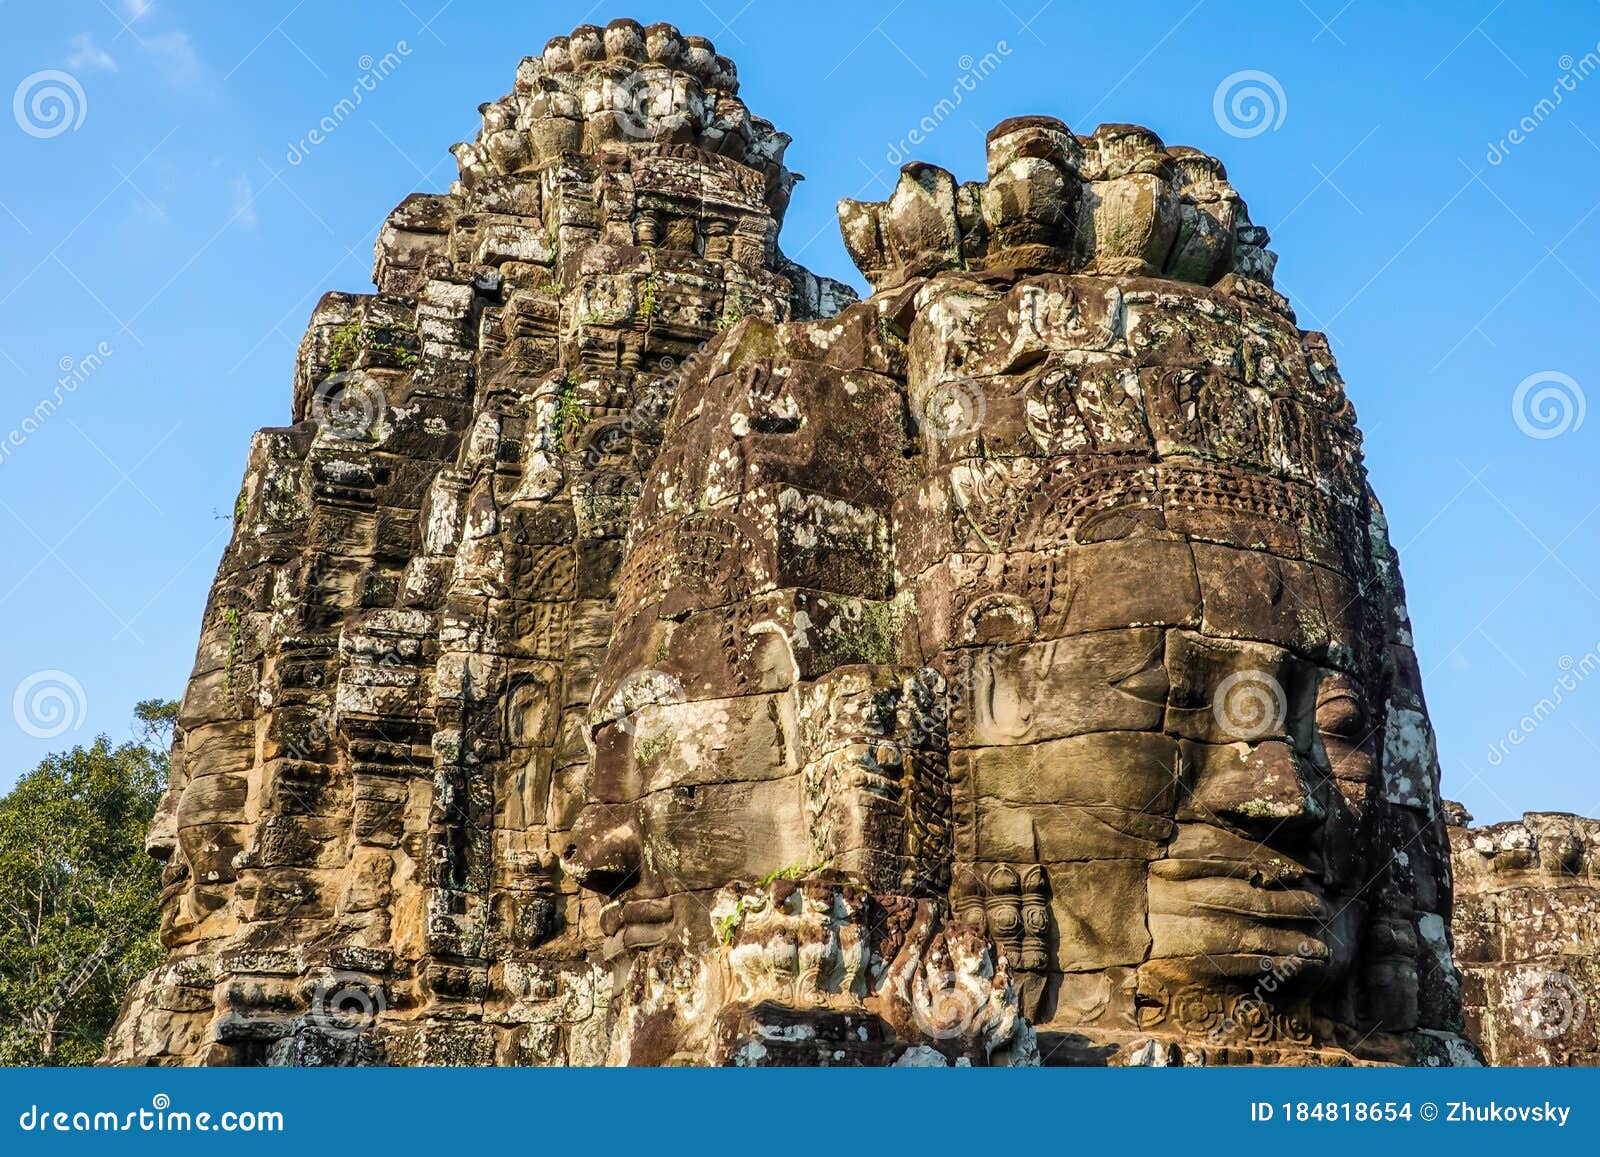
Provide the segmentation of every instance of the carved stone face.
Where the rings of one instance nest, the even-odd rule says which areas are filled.
[[[596,692],[592,802],[576,826],[568,866],[615,899],[603,921],[615,951],[706,925],[711,892],[730,881],[827,865],[887,891],[935,890],[986,930],[1034,980],[1031,1013],[1046,1022],[1201,1032],[1183,995],[1191,988],[1246,997],[1265,974],[1284,1013],[1249,1043],[1304,1044],[1308,1017],[1356,1007],[1370,971],[1393,968],[1362,948],[1386,918],[1369,885],[1393,870],[1380,770],[1397,660],[1384,636],[1388,607],[1347,410],[1285,319],[1193,287],[1044,276],[998,286],[942,277],[920,289],[903,384],[872,374],[853,381],[885,392],[913,416],[904,451],[888,454],[815,390],[849,397],[850,369],[768,361],[753,394],[739,360],[772,342],[751,336],[682,401],[697,412],[684,449],[658,463],[624,573],[624,621]],[[886,473],[845,502],[797,445],[839,444]],[[1199,355],[1200,341],[1258,359],[1249,383]],[[663,672],[672,694],[636,709],[627,692],[645,670]],[[1411,992],[1378,1019],[1415,1023],[1414,962]],[[897,598],[862,599],[891,562]],[[761,417],[761,410],[802,413],[805,433]],[[926,417],[955,401],[955,424]],[[1429,775],[1423,734],[1415,785]]]
[[[227,917],[238,873],[236,861],[247,833],[242,823],[247,795],[246,778],[235,770],[241,765],[237,730],[226,726],[202,729],[183,735],[176,750],[167,791],[147,838],[147,847],[166,862],[162,903],[162,939],[169,948],[204,937],[208,920]]]
[[[1173,1030],[1216,1046],[1305,1044],[1309,1021],[1372,1020],[1394,1030],[1416,1025],[1415,937],[1389,938],[1396,902],[1380,885],[1398,870],[1436,895],[1437,863],[1396,850],[1432,821],[1418,788],[1435,774],[1395,588],[1383,582],[1391,558],[1360,473],[1350,415],[1325,352],[1273,312],[1182,285],[1035,277],[1004,291],[934,284],[920,292],[907,388],[913,412],[952,391],[979,420],[922,440],[930,474],[897,512],[897,526],[937,511],[952,535],[896,562],[917,577],[920,651],[970,674],[970,715],[955,714],[949,732],[958,869],[979,892],[1036,864],[1046,877],[1054,920],[1034,1013],[1054,1023]],[[1259,1004],[1262,976],[1270,977],[1269,1021],[1242,1035],[1197,1021],[1184,999],[1190,989],[1221,997],[1219,1027],[1234,1003]],[[1407,740],[1390,722],[1405,715],[1420,725]]]
[[[1081,137],[1051,118],[1017,118],[991,132],[985,182],[910,164],[887,203],[840,207],[846,245],[876,292],[868,302],[785,258],[776,237],[796,175],[782,165],[787,137],[740,102],[734,68],[704,40],[623,20],[554,39],[483,116],[448,194],[410,196],[383,224],[371,295],[324,296],[296,356],[295,426],[258,434],[182,712],[171,786],[151,841],[168,859],[163,935],[172,959],[142,984],[113,1055],[206,1062],[571,1063],[847,1063],[1024,1063],[1075,1038],[1083,1060],[1146,1056],[1151,1043],[1260,1060],[1311,1042],[1404,1060],[1410,1028],[1443,1031],[1454,1020],[1434,764],[1391,553],[1359,463],[1358,438],[1331,358],[1269,286],[1274,259],[1217,161],[1122,124]],[[377,1014],[355,1043],[326,1024],[329,973],[354,974]],[[348,402],[357,373],[371,428],[318,412]]]
[[[617,626],[592,698],[589,802],[573,829],[566,866],[582,883],[615,899],[600,917],[611,951],[659,942],[681,927],[709,936],[712,894],[724,885],[841,859],[900,858],[900,833],[877,830],[873,802],[899,796],[894,713],[900,682],[890,662],[898,641],[879,607],[891,581],[887,526],[889,482],[902,467],[903,407],[889,378],[790,357],[769,365],[756,360],[780,330],[749,323],[730,337],[722,356],[683,386],[676,413],[696,415],[673,431],[646,490],[620,576]],[[837,348],[864,348],[865,316]],[[831,422],[799,421],[800,414],[829,409]],[[852,806],[829,806],[836,788]]]
[[[934,895],[1006,954],[1036,1025],[1111,1042],[1154,1031],[1210,1053],[1337,1046],[1419,1025],[1419,968],[1439,969],[1443,874],[1433,754],[1386,528],[1365,484],[1352,412],[1321,335],[1302,333],[1271,289],[1230,274],[1225,291],[1185,282],[1214,276],[1225,233],[1203,230],[1207,260],[1148,279],[1148,258],[1084,241],[1086,228],[1120,243],[1173,192],[1156,164],[1154,201],[1135,196],[1143,138],[1112,133],[1069,164],[1052,129],[1026,125],[996,139],[1023,149],[973,195],[926,167],[909,166],[891,203],[846,209],[846,232],[882,293],[831,321],[737,330],[683,395],[642,502],[621,578],[618,629],[596,692],[592,801],[575,828],[568,868],[614,899],[603,922],[614,950],[660,942],[680,928],[705,941],[710,894],[720,885],[779,872],[836,871],[878,893]],[[628,718],[617,691],[647,669],[666,673],[681,691],[650,736]],[[1065,268],[1089,253],[1101,275],[948,272],[975,244]],[[1223,182],[1201,199],[1199,217],[1233,228],[1238,203]],[[961,207],[1001,219],[982,236]],[[1187,155],[1190,179],[1221,176]],[[1111,175],[1077,187],[1092,161]],[[1171,218],[1196,229],[1193,204]]]

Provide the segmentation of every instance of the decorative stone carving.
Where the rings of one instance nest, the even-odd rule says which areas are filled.
[[[909,165],[889,202],[840,207],[850,248],[879,292],[824,322],[738,325],[684,384],[635,512],[616,630],[598,675],[598,696],[650,664],[685,686],[679,733],[727,737],[702,749],[693,795],[655,774],[620,727],[596,725],[592,774],[604,798],[579,817],[565,863],[580,874],[599,863],[625,945],[696,936],[694,915],[722,882],[806,865],[844,872],[878,894],[913,878],[1007,959],[1046,1058],[1103,1059],[1134,1054],[1150,1033],[1178,1042],[1191,1061],[1418,1062],[1471,1057],[1450,1020],[1451,980],[1428,969],[1424,934],[1449,912],[1434,754],[1383,516],[1366,488],[1352,412],[1322,338],[1299,332],[1262,259],[1233,257],[1265,242],[1215,163],[1123,126],[1082,139],[1039,117],[990,134],[990,181],[966,188],[929,166]],[[929,815],[951,815],[947,875],[907,869],[919,797]],[[771,741],[735,743],[732,719],[765,698]],[[799,421],[754,423],[752,382],[782,382],[761,391]],[[685,534],[715,520],[732,527],[712,560]],[[1173,1010],[1199,992],[1226,1034]],[[657,581],[694,561],[692,582]],[[906,710],[911,687],[931,705]]]
[[[559,38],[520,66],[512,93],[484,107],[478,138],[455,149],[461,174],[448,193],[408,197],[380,230],[372,295],[328,294],[317,307],[296,361],[293,426],[254,439],[231,541],[209,603],[175,747],[172,785],[150,843],[168,861],[163,936],[171,961],[133,993],[109,1058],[184,1063],[591,1063],[605,1056],[613,981],[599,966],[599,906],[559,862],[588,787],[586,732],[595,668],[610,636],[623,534],[677,382],[708,340],[746,314],[784,320],[830,314],[854,295],[787,262],[776,242],[794,175],[781,162],[788,139],[738,101],[735,70],[702,39],[624,21]],[[332,1047],[317,1014],[335,970],[361,970],[374,994]]]
[[[1469,1060],[1449,958],[1449,879],[1435,759],[1395,561],[1334,359],[1271,287],[1272,254],[1216,160],[1121,124],[1081,137],[1050,117],[1008,120],[989,135],[987,180],[963,185],[932,165],[908,165],[888,202],[841,204],[844,239],[876,293],[865,301],[783,258],[776,237],[796,176],[782,165],[788,139],[738,101],[735,69],[707,41],[621,20],[553,40],[484,116],[449,193],[408,198],[379,234],[374,296],[330,295],[318,306],[296,362],[294,426],[257,435],[180,720],[171,789],[150,841],[168,863],[163,936],[170,960],[133,993],[108,1056],[165,1063],[645,1064],[1409,1063]]]
[[[1465,1008],[1466,1032],[1495,1065],[1600,1065],[1600,856],[1600,822],[1565,813],[1528,813],[1519,821],[1474,828],[1461,806],[1449,803],[1456,900],[1453,929]]]

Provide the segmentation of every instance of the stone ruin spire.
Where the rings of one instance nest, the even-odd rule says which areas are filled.
[[[875,293],[866,301],[784,258],[777,233],[798,176],[783,164],[788,138],[742,104],[735,67],[703,39],[621,20],[553,39],[483,116],[449,192],[408,197],[379,233],[372,293],[324,296],[296,356],[292,425],[256,434],[177,728],[170,788],[149,840],[166,865],[162,936],[168,958],[132,992],[107,1051],[111,1062],[227,1064],[597,1064],[1453,1063],[1470,1060],[1449,936],[1449,863],[1437,767],[1396,564],[1334,357],[1271,286],[1273,257],[1218,160],[1124,124],[1081,135],[1047,116],[1009,119],[989,134],[985,181],[909,164],[886,202],[840,204],[844,242]]]
[[[394,1063],[543,1063],[599,1059],[610,980],[583,957],[594,918],[557,862],[583,793],[587,696],[609,629],[623,535],[678,375],[708,341],[746,315],[777,323],[835,313],[854,293],[785,259],[778,230],[797,175],[783,164],[789,139],[739,100],[736,68],[705,39],[626,20],[576,29],[520,64],[511,93],[484,106],[476,139],[454,147],[460,171],[448,194],[413,194],[389,215],[377,242],[373,294],[328,293],[316,307],[295,361],[292,425],[255,435],[229,543],[208,602],[176,742],[171,787],[149,843],[167,862],[162,938],[170,958],[134,992],[109,1051],[112,1059],[227,1064],[384,1060]],[[364,1031],[343,1031],[348,1010]]]

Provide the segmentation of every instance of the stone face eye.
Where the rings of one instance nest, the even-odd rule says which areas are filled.
[[[1365,738],[1368,725],[1369,713],[1364,703],[1352,693],[1340,693],[1319,703],[1316,710],[1316,720],[1318,729],[1327,735],[1359,741]]]

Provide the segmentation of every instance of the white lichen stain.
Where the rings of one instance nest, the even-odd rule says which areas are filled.
[[[1385,798],[1396,805],[1420,808],[1431,814],[1433,805],[1431,782],[1418,782],[1429,779],[1435,762],[1432,731],[1425,716],[1418,711],[1390,704],[1384,742],[1383,769]]]
[[[930,1045],[912,1045],[894,1063],[893,1067],[901,1067],[948,1068],[949,1064],[945,1057]]]

